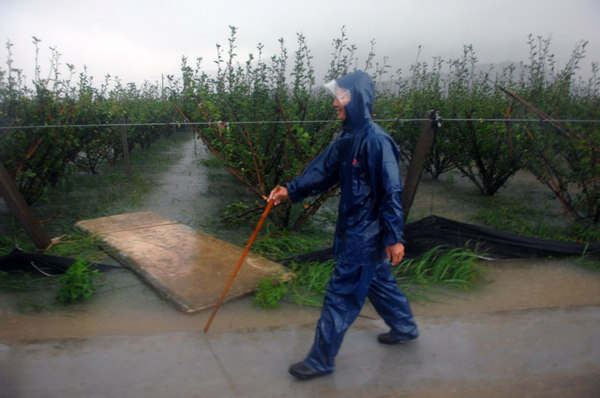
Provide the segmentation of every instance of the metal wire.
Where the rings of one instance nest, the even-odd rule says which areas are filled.
[[[209,122],[170,122],[158,123],[154,122],[142,123],[118,123],[96,124],[62,124],[50,125],[28,126],[1,126],[0,131],[13,130],[48,129],[79,128],[100,128],[123,127],[175,126],[187,126],[191,125],[198,126],[206,126],[219,125],[225,123],[229,125],[277,124],[302,124],[338,122],[335,120],[298,120],[296,121],[233,121],[225,122],[221,121]],[[454,118],[448,119],[442,118],[441,122],[462,122],[495,123],[499,122],[514,123],[541,123],[545,122],[554,123],[600,123],[600,120],[572,119],[516,119],[482,118],[478,119],[470,118]],[[392,122],[410,123],[411,122],[423,122],[431,119],[423,118],[417,118],[413,119],[374,119],[374,121],[379,123]]]

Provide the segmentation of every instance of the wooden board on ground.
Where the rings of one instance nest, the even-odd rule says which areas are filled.
[[[224,241],[180,223],[164,218],[154,212],[141,212],[124,214],[77,222],[76,227],[85,233],[99,237],[103,246],[115,257],[133,271],[165,297],[185,312],[195,312],[216,305],[230,276],[242,253],[242,248]],[[251,293],[260,279],[277,274],[289,278],[289,272],[281,265],[253,253],[248,254],[226,296],[225,301]]]

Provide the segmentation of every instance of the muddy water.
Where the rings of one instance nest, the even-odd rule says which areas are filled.
[[[112,285],[103,288],[90,302],[65,310],[52,307],[33,312],[29,308],[24,312],[20,310],[28,298],[26,294],[14,294],[0,296],[1,307],[0,312],[0,341],[33,340],[52,338],[83,338],[88,336],[121,334],[138,335],[180,331],[202,331],[211,312],[206,310],[195,314],[184,314],[161,298],[128,270],[114,270],[105,274]],[[587,305],[600,305],[600,274],[571,264],[562,260],[506,260],[485,264],[487,281],[482,283],[473,291],[440,290],[427,293],[432,301],[412,300],[411,304],[416,317],[423,316],[441,316],[530,309]],[[223,304],[211,326],[211,330],[235,328],[247,328],[314,323],[319,315],[319,308],[283,303],[278,310],[264,310],[253,306],[251,296]],[[376,314],[368,304],[361,315],[368,318],[377,318]]]
[[[207,156],[206,151],[197,141],[188,139],[170,150],[174,152],[178,152],[181,157],[179,161],[169,167],[158,180],[157,185],[140,206],[139,211],[152,211],[162,215],[163,217],[176,220],[188,225],[197,226],[201,225],[214,210],[214,201],[203,201],[199,200],[202,196],[206,196],[210,188],[209,174],[199,161]],[[219,180],[218,176],[215,180]]]
[[[104,273],[107,284],[89,302],[62,310],[52,305],[53,296],[46,290],[19,293],[0,292],[0,340],[33,340],[51,338],[82,338],[95,335],[130,334],[147,334],[176,331],[202,331],[210,313],[206,311],[190,315],[181,312],[165,301],[127,269],[116,269]],[[412,300],[415,316],[434,316],[566,306],[600,305],[600,274],[574,265],[570,260],[535,259],[531,260],[491,261],[484,264],[486,281],[470,292],[437,290],[428,293],[432,301]],[[231,237],[232,232],[219,227],[217,214],[224,208],[224,198],[244,194],[228,172],[203,165],[200,160],[208,156],[203,147],[191,139],[179,142],[172,150],[182,152],[181,159],[163,173],[154,192],[148,196],[140,207],[131,211],[151,211],[221,237]],[[223,304],[210,329],[262,327],[293,324],[312,323],[319,317],[319,308],[283,303],[278,310],[263,310],[253,306],[251,296]],[[460,197],[476,194],[469,182],[454,176],[451,184],[424,179],[417,194],[411,216],[413,220],[433,214],[468,222],[473,211]],[[543,188],[527,174],[521,174],[511,181],[511,186],[500,195],[519,195],[525,193],[530,197],[547,196]],[[365,317],[377,317],[368,304],[361,314]]]
[[[181,159],[168,168],[160,177],[153,192],[146,197],[140,207],[130,211],[152,211],[166,218],[175,220],[192,227],[216,235],[227,236],[229,241],[234,240],[236,231],[225,227],[219,222],[221,212],[225,210],[231,197],[254,199],[239,183],[231,173],[222,167],[206,166],[205,161],[213,156],[198,140],[192,138],[183,141],[170,150],[181,154]]]

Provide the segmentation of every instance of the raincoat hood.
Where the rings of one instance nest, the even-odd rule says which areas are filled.
[[[338,97],[339,89],[348,90],[350,101],[344,105],[346,113],[346,118],[343,125],[347,129],[361,129],[371,121],[372,108],[375,96],[375,86],[368,74],[359,70],[328,83],[324,86],[334,95]]]

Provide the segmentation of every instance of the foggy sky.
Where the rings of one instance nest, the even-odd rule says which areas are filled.
[[[462,54],[463,45],[472,44],[481,63],[524,62],[528,56],[527,34],[552,38],[551,50],[556,56],[560,66],[564,66],[577,42],[588,39],[587,55],[582,64],[584,73],[593,62],[600,60],[600,0],[426,0],[330,1],[294,0],[264,1],[222,0],[218,1],[188,0],[120,0],[89,1],[85,0],[0,0],[0,37],[4,42],[11,41],[14,61],[13,67],[21,68],[30,80],[34,75],[35,54],[32,36],[41,39],[39,57],[42,77],[47,77],[50,64],[50,47],[55,47],[60,51],[63,77],[67,74],[66,63],[73,64],[79,74],[85,65],[96,82],[103,80],[105,74],[117,76],[124,82],[160,81],[162,74],[180,75],[181,56],[185,56],[194,64],[196,57],[203,57],[205,70],[213,69],[217,42],[227,48],[230,25],[238,27],[237,53],[239,62],[244,63],[260,42],[264,45],[263,59],[279,51],[278,38],[284,38],[292,65],[298,32],[305,36],[317,67],[317,83],[321,82],[327,66],[331,59],[332,44],[344,25],[350,42],[358,47],[359,67],[364,62],[373,38],[376,42],[377,62],[386,56],[393,69],[402,68],[404,76],[417,56],[417,48],[421,46],[420,60],[431,61],[432,57],[457,58]],[[0,50],[0,69],[6,71],[7,51],[4,44]]]

